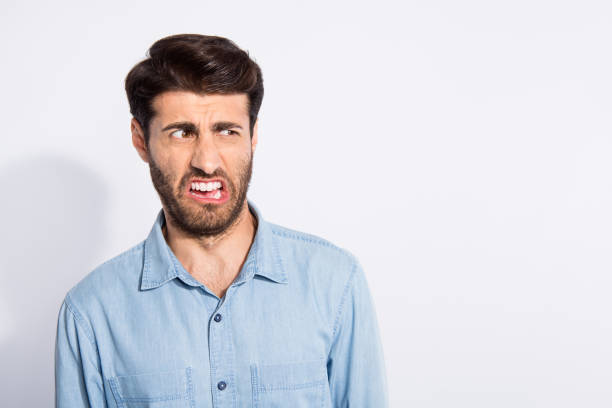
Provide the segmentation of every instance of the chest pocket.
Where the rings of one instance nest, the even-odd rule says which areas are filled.
[[[292,363],[272,364],[254,364],[250,366],[251,374],[253,407],[258,408],[287,407],[294,408],[331,407],[331,405],[325,360],[316,360]]]
[[[108,380],[118,408],[195,408],[191,366],[182,369],[144,374],[112,377]]]

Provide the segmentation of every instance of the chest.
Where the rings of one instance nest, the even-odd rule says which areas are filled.
[[[122,407],[269,407],[326,407],[331,406],[326,366],[331,339],[328,324],[318,313],[312,297],[305,293],[286,293],[285,287],[267,282],[260,285],[256,283],[251,287],[232,286],[223,302],[202,292],[192,291],[179,299],[174,296],[158,299],[155,305],[148,305],[131,312],[140,316],[100,351],[107,372],[108,398]]]

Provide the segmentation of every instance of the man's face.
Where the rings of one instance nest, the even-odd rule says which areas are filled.
[[[252,140],[249,133],[249,119],[246,94],[218,95],[202,95],[181,91],[169,91],[154,97],[153,104],[155,115],[149,125],[150,136],[146,154],[139,151],[144,160],[148,161],[153,184],[159,195],[166,213],[176,226],[191,237],[213,236],[223,232],[236,221],[243,209],[251,176],[253,155],[257,140],[256,124]],[[192,190],[193,182],[206,182],[217,179],[223,185],[220,192],[200,192]],[[204,199],[203,195],[212,197]]]

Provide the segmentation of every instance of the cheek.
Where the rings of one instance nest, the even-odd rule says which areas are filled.
[[[175,175],[183,169],[184,165],[184,161],[182,155],[178,152],[174,152],[167,149],[161,149],[158,155],[157,154],[159,164],[163,167],[166,172],[170,174]]]
[[[175,158],[171,158],[169,156],[165,157],[160,157],[156,158],[156,164],[159,169],[163,174],[166,183],[171,185],[172,187],[176,187],[176,184],[179,183],[185,171],[183,167]]]
[[[221,150],[220,153],[221,159],[225,166],[232,168],[232,169],[241,167],[244,163],[248,161],[250,156],[250,149],[242,147],[239,149],[235,147],[234,148]]]
[[[251,155],[250,152],[244,152],[234,158],[234,166],[235,170],[234,171],[238,174],[236,175],[240,175],[245,172],[248,166],[251,159]]]

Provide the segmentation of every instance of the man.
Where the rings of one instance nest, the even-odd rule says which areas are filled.
[[[149,50],[149,57],[132,68],[126,79],[126,90],[133,118],[131,122],[132,142],[141,158],[149,164],[152,181],[163,205],[149,235],[144,241],[94,269],[68,292],[59,312],[56,346],[56,407],[387,407],[386,377],[375,312],[362,266],[353,254],[321,238],[264,221],[261,211],[246,198],[257,140],[257,117],[264,93],[260,67],[232,42],[222,37],[177,34],[157,41]]]

